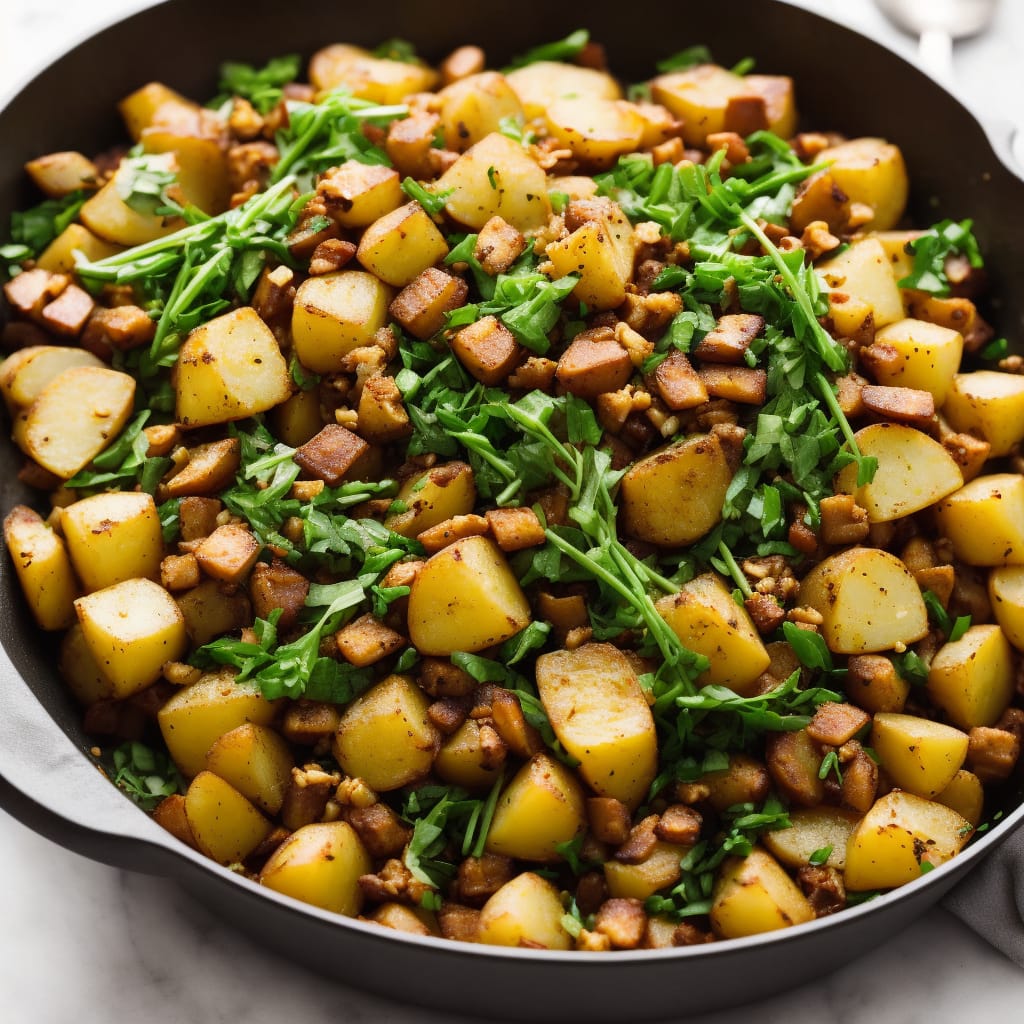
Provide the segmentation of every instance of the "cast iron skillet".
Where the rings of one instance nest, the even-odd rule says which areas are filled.
[[[596,0],[578,6],[526,0],[507,5],[451,0],[439,6],[404,0],[371,4],[316,0],[222,2],[170,0],[105,29],[61,58],[26,86],[0,115],[0,224],[12,210],[32,202],[21,165],[38,154],[65,148],[94,152],[124,138],[113,104],[140,84],[157,78],[198,99],[215,93],[217,65],[228,57],[257,63],[282,52],[311,53],[326,42],[345,41],[372,45],[396,35],[411,39],[425,57],[438,60],[459,43],[483,44],[493,66],[543,40],[558,38],[583,25],[607,45],[614,70],[627,81],[651,74],[654,60],[702,41],[725,66],[753,54],[760,71],[794,76],[805,125],[887,137],[899,143],[910,165],[915,223],[970,216],[990,268],[996,305],[986,311],[1010,338],[1024,336],[1024,298],[1011,305],[1010,268],[1019,267],[1019,221],[1024,209],[1024,181],[1010,172],[1006,132],[988,134],[969,112],[934,82],[881,46],[817,15],[769,0],[637,6]],[[959,857],[911,885],[840,915],[783,932],[680,950],[579,954],[474,946],[408,936],[317,910],[241,879],[174,840],[102,777],[84,752],[90,744],[52,663],[53,642],[31,625],[7,559],[0,560],[0,599],[7,611],[0,625],[0,806],[62,846],[109,864],[174,877],[229,920],[267,944],[323,973],[386,995],[481,1017],[614,1020],[677,1016],[753,1000],[824,974],[881,942],[917,917],[1024,820],[1021,780],[1006,788],[1003,821]],[[0,451],[0,497],[4,509],[34,498],[15,481],[20,459],[9,444]]]

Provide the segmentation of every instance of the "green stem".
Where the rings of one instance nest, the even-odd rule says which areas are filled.
[[[729,570],[730,575],[745,598],[751,598],[754,593],[731,551],[724,541],[720,541],[718,549],[719,554]]]

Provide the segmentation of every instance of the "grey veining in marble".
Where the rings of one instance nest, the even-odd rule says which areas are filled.
[[[0,812],[0,851],[6,871],[0,890],[0,1020],[7,1024],[99,1024],[139,1020],[151,1024],[223,1024],[302,1021],[306,1024],[441,1024],[451,1016],[393,1003],[349,989],[263,952],[257,940],[222,925],[171,882],[119,871],[86,861],[47,842]],[[965,1014],[1008,1023],[1022,1018],[1024,974],[939,909],[872,953],[820,980],[758,1006],[705,1016],[705,1024],[746,1024],[751,1019],[802,1024],[961,1024]],[[138,0],[0,0],[0,96],[92,27],[141,5]],[[974,108],[996,118],[1024,120],[1024,2],[1004,0],[995,32],[959,47],[955,65],[963,93]],[[867,0],[835,0],[812,5],[839,14],[910,53],[913,41],[895,36]]]

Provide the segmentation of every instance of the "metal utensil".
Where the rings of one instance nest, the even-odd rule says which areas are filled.
[[[875,0],[876,6],[901,30],[919,37],[918,55],[921,65],[934,77],[947,83],[953,78],[953,41],[979,34],[989,26],[995,14],[998,0]]]

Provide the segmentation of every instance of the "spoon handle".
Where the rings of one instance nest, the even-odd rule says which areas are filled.
[[[931,76],[944,83],[951,83],[953,76],[953,41],[949,32],[939,28],[925,28],[919,37],[918,56],[920,64]]]

